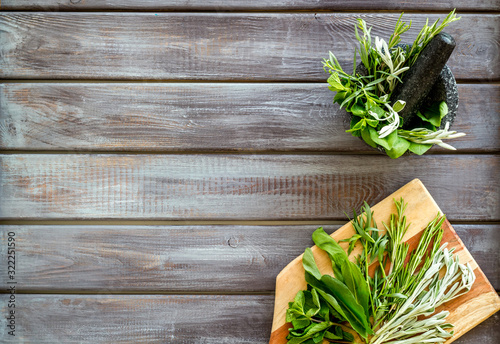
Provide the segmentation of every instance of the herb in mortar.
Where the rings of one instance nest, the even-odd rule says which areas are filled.
[[[441,121],[448,113],[448,107],[446,102],[436,103],[427,108],[421,108],[413,130],[403,130],[401,117],[397,114],[407,105],[404,101],[390,98],[397,84],[401,82],[405,72],[412,66],[425,46],[450,23],[459,20],[453,9],[439,26],[439,19],[429,26],[428,20],[411,46],[402,47],[397,44],[401,42],[401,35],[410,29],[412,23],[407,24],[401,20],[403,14],[399,17],[393,33],[388,42],[376,36],[373,42],[371,35],[371,30],[363,19],[358,19],[358,23],[355,27],[355,35],[360,47],[355,49],[353,73],[349,74],[343,70],[334,54],[330,52],[328,59],[324,59],[324,69],[331,74],[328,80],[330,90],[336,93],[334,97],[335,102],[352,114],[349,132],[354,136],[360,137],[369,145],[373,147],[382,147],[390,158],[397,158],[409,150],[414,153],[420,155],[424,153],[435,144],[448,149],[456,149],[442,140],[461,137],[466,134],[449,131],[449,123],[446,124],[444,129],[440,130]],[[357,66],[357,58],[358,52],[364,69],[362,73]]]
[[[338,343],[399,344],[435,343],[443,342],[453,335],[452,325],[446,322],[448,311],[434,312],[437,307],[468,292],[475,281],[475,275],[469,265],[460,264],[457,257],[441,243],[443,232],[442,225],[446,217],[439,215],[427,225],[416,248],[409,253],[409,245],[402,240],[409,227],[404,212],[407,205],[402,199],[395,202],[397,213],[391,215],[389,224],[384,223],[385,233],[378,229],[369,206],[365,203],[363,208],[364,214],[359,216],[355,213],[352,222],[356,233],[350,239],[341,240],[349,243],[348,253],[320,227],[311,236],[316,245],[327,253],[331,260],[334,276],[320,273],[311,249],[307,247],[302,259],[308,290],[299,291],[287,309],[286,320],[292,324],[288,337],[288,344],[308,344],[328,342]],[[354,264],[348,257],[357,245],[361,248]]]

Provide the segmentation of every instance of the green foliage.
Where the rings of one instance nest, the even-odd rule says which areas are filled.
[[[358,19],[355,28],[355,35],[360,47],[355,48],[353,74],[344,72],[334,54],[330,52],[328,59],[324,59],[324,70],[331,74],[328,79],[329,89],[336,93],[333,101],[352,114],[355,119],[351,121],[349,132],[354,136],[362,138],[369,146],[383,148],[388,156],[395,159],[399,157],[409,150],[419,155],[425,153],[435,142],[422,143],[421,137],[416,139],[411,135],[401,135],[402,123],[398,114],[405,106],[405,102],[397,99],[391,99],[392,92],[400,81],[404,74],[413,64],[422,50],[430,40],[452,22],[459,20],[453,10],[439,25],[439,19],[430,26],[426,23],[411,46],[406,48],[396,46],[401,40],[401,35],[411,28],[411,21],[408,25],[402,21],[402,13],[397,21],[394,30],[387,43],[378,37],[372,40],[371,29],[363,19]],[[447,113],[447,104],[443,102],[419,111],[419,117],[430,126],[423,126],[432,132],[436,132],[441,124],[441,120]],[[356,64],[358,52],[362,63],[367,73],[358,72]],[[454,148],[446,144],[440,146],[450,149]],[[439,140],[448,139],[453,137],[441,137]]]
[[[355,331],[363,343],[373,344],[396,343],[414,344],[424,342],[442,342],[454,334],[445,330],[453,326],[445,322],[447,312],[433,314],[436,307],[465,293],[471,289],[475,276],[470,267],[459,264],[457,259],[441,243],[443,232],[441,227],[446,217],[438,215],[425,228],[416,248],[410,252],[408,244],[403,241],[410,226],[405,215],[407,204],[402,199],[395,201],[396,213],[391,215],[388,224],[384,224],[385,234],[378,229],[371,208],[365,203],[359,216],[354,212],[352,223],[355,233],[352,237],[340,241],[349,243],[348,253],[329,235],[320,227],[311,235],[316,246],[326,252],[332,265],[334,275],[322,274],[317,266],[312,250],[307,247],[302,259],[308,289],[297,293],[286,312],[286,321],[292,324],[287,338],[288,344],[301,343],[321,343],[325,340],[332,343],[352,343],[356,338],[348,331]],[[355,257],[355,263],[348,258],[356,246],[362,251]],[[447,267],[443,276],[439,275],[443,267]]]

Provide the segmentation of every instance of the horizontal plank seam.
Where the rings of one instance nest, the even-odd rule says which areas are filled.
[[[18,289],[20,290],[16,290],[16,294],[34,295],[100,295],[104,296],[107,295],[128,295],[132,296],[149,295],[167,296],[188,295],[196,296],[205,295],[212,295],[217,296],[217,295],[240,296],[274,296],[274,291],[231,291],[173,291],[164,292],[158,291],[119,291],[115,292],[107,290],[105,294],[94,291],[91,291],[65,290],[52,289],[40,291],[41,290]],[[0,294],[9,294],[9,291],[5,290],[0,290]]]
[[[102,84],[106,83],[113,84],[139,84],[143,85],[156,84],[253,84],[274,84],[278,85],[281,84],[286,85],[301,84],[299,85],[308,84],[315,85],[326,84],[327,75],[325,72],[325,80],[305,80],[301,79],[293,80],[282,80],[278,79],[260,80],[243,79],[239,80],[233,80],[229,79],[225,80],[214,80],[178,79],[23,79],[13,78],[11,79],[4,77],[0,80],[0,84],[23,84],[30,83],[37,84],[41,83],[72,84]],[[457,79],[456,82],[461,85],[500,85],[500,76],[498,80],[490,78],[486,79]]]
[[[224,155],[253,156],[257,154],[265,156],[273,155],[294,156],[353,156],[378,155],[382,156],[383,154],[377,151],[361,151],[357,152],[343,151],[320,150],[316,151],[286,149],[288,150],[274,150],[270,151],[266,150],[250,149],[226,150],[191,150],[187,151],[177,150],[143,150],[139,151],[129,150],[58,150],[4,150],[0,149],[0,155],[104,155],[108,156],[115,155],[156,155],[160,156],[179,155]],[[442,156],[447,155],[451,156],[464,155],[487,155],[496,156],[500,155],[500,146],[494,149],[481,151],[477,149],[461,149],[453,151],[438,151],[425,153],[427,156],[434,155],[438,155]]]
[[[99,8],[97,7],[93,9],[89,7],[83,10],[67,8],[61,11],[50,9],[43,11],[38,8],[34,10],[26,9],[0,9],[0,12],[11,13],[90,13],[94,14],[101,13],[130,13],[145,14],[154,13],[177,14],[261,14],[307,14],[318,13],[325,14],[348,13],[365,13],[390,14],[403,12],[409,14],[448,14],[450,10],[418,9],[392,9],[380,10],[355,8],[357,9],[298,9],[276,10],[268,10],[245,8],[247,9],[224,9],[210,10],[182,8],[174,9],[123,9]],[[471,14],[475,15],[482,14],[488,15],[493,14],[500,14],[500,10],[477,10],[467,9],[462,11],[457,7],[457,14]]]
[[[323,221],[319,220],[230,220],[211,221],[195,220],[190,221],[182,220],[0,220],[0,226],[93,226],[170,226],[174,227],[189,226],[251,226],[255,227],[264,226],[298,226],[340,226],[348,223],[347,217],[345,220],[327,220]],[[457,220],[455,221],[451,220],[452,225],[472,225],[489,226],[500,225],[500,221],[489,221]]]

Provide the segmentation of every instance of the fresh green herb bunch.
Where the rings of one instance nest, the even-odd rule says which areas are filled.
[[[412,23],[407,24],[401,20],[403,14],[399,17],[393,33],[390,37],[388,43],[376,36],[373,42],[371,35],[371,30],[363,19],[359,19],[355,31],[356,38],[359,42],[359,48],[355,49],[352,74],[345,73],[334,54],[330,52],[328,59],[324,59],[324,69],[331,74],[328,80],[330,90],[336,93],[334,97],[335,102],[352,114],[349,132],[354,136],[360,137],[368,144],[373,147],[382,147],[390,158],[397,158],[408,150],[419,155],[425,153],[434,143],[450,150],[455,148],[442,142],[443,139],[457,138],[466,134],[448,131],[449,123],[444,130],[438,130],[442,120],[448,113],[448,108],[445,102],[438,103],[422,109],[417,113],[419,120],[413,130],[402,130],[403,123],[398,114],[406,105],[404,101],[391,98],[392,93],[398,83],[402,82],[403,75],[414,63],[422,50],[430,40],[452,22],[459,20],[453,9],[439,26],[439,19],[429,26],[428,20],[411,46],[402,47],[397,44],[401,42],[401,35],[410,29]],[[357,53],[361,57],[362,67],[357,66]]]
[[[352,223],[356,233],[350,238],[342,241],[350,242],[347,254],[338,243],[319,227],[313,234],[312,239],[318,247],[326,252],[331,260],[334,276],[324,275],[318,269],[311,249],[307,247],[302,259],[308,290],[298,292],[286,313],[286,321],[292,324],[288,337],[288,344],[311,344],[327,342],[336,343],[359,343],[378,344],[408,344],[444,342],[453,335],[452,324],[446,323],[447,311],[434,314],[437,307],[468,292],[476,278],[470,266],[460,264],[457,257],[441,243],[443,232],[441,227],[446,217],[438,215],[427,225],[416,248],[409,253],[409,245],[402,240],[410,225],[404,214],[407,205],[403,199],[395,202],[397,213],[391,215],[389,224],[384,224],[385,234],[378,229],[371,210],[366,203],[363,208],[364,214],[358,216],[355,212]],[[360,252],[355,258],[355,264],[349,258],[356,245]],[[352,333],[358,334],[356,340]]]

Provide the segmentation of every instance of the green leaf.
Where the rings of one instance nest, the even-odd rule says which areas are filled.
[[[442,101],[439,105],[440,118],[442,119],[443,118],[448,114],[448,107],[446,102]]]
[[[347,239],[341,240],[338,242],[349,242],[349,246],[347,254],[350,255],[353,250],[357,242],[361,237],[362,236],[358,234],[354,234],[353,236]]]
[[[408,150],[418,155],[422,155],[432,147],[432,144],[423,144],[412,142],[410,142],[410,146],[409,146]]]
[[[367,124],[372,127],[375,128],[376,128],[379,123],[379,121],[375,119],[371,119],[367,117],[368,118],[365,118]]]
[[[378,118],[380,118],[385,116],[385,112],[381,107],[374,105],[373,105],[366,109],[367,110],[371,111],[375,113],[380,117]]]
[[[306,248],[302,259],[303,266],[306,272],[310,274],[319,280],[322,276],[316,264],[311,248]]]
[[[314,323],[309,326],[300,336],[295,336],[291,338],[290,337],[287,343],[288,344],[297,344],[304,343],[307,339],[312,339],[315,334],[319,332],[323,331],[331,326],[329,322],[324,322],[320,323]]]
[[[363,90],[359,90],[351,94],[345,99],[344,100],[340,105],[341,108],[345,106],[343,105],[348,105],[350,101],[359,95],[362,91]]]
[[[406,102],[401,100],[397,100],[393,106],[393,110],[396,112],[399,112],[405,108]]]
[[[305,304],[304,305],[304,310],[306,310],[305,315],[308,319],[316,315],[320,311],[321,307],[320,301],[317,293],[313,288],[313,290],[305,292],[306,300]]]
[[[343,339],[349,342],[353,342],[354,341],[354,337],[351,333],[343,331]]]
[[[311,322],[309,319],[305,318],[300,318],[302,319],[295,319],[291,321],[292,325],[294,330],[298,330],[300,329],[307,328],[309,325],[310,327]]]
[[[410,142],[405,139],[398,137],[398,139],[393,146],[392,149],[388,150],[386,148],[386,153],[390,158],[395,159],[399,157],[405,153],[408,149],[410,145]]]
[[[342,92],[337,92],[335,96],[334,97],[333,102],[338,104],[342,103],[346,96],[347,96],[348,92],[344,92],[346,91]]]
[[[355,331],[359,333],[364,338],[366,338],[368,334],[372,333],[371,327],[369,323],[363,307],[357,302],[354,296],[347,286],[338,280],[329,275],[323,275],[320,281],[328,288],[328,291],[335,299],[341,307],[345,316]]]
[[[348,132],[352,132],[360,130],[363,130],[366,126],[366,118],[362,118],[350,129],[346,131]]]
[[[341,83],[338,73],[334,72],[330,75],[330,76],[327,81],[330,84],[331,88],[329,88],[333,91],[344,91],[348,89]]]
[[[368,127],[365,128],[365,129],[361,131],[361,136],[364,141],[369,145],[374,148],[378,147],[377,146],[375,142],[371,139],[370,133]]]
[[[396,143],[398,140],[398,138],[397,129],[383,139],[386,139],[389,149],[392,149],[393,147]]]
[[[354,114],[352,115],[361,116],[365,115],[366,111],[365,112],[365,107],[356,103],[350,108],[350,111]]]
[[[299,291],[296,295],[293,302],[290,302],[286,314],[286,322],[290,322],[305,314],[304,309],[305,302],[305,298],[304,291]]]
[[[312,238],[315,244],[321,249],[327,252],[331,260],[334,273],[337,279],[342,280],[341,266],[345,260],[348,260],[348,256],[338,243],[320,227],[312,234]]]
[[[363,119],[357,116],[351,116],[350,127],[350,128],[353,128],[356,124],[357,123]],[[351,129],[350,130],[346,130],[346,132],[350,132],[352,136],[359,137],[361,137],[361,131],[354,131]]]
[[[433,126],[438,127],[441,125],[441,121],[443,117],[445,117],[448,113],[448,107],[445,101],[438,103],[437,101],[430,106],[421,110],[421,111],[417,112],[417,116],[423,120],[432,124]]]
[[[345,284],[353,294],[356,300],[363,308],[365,312],[366,317],[369,318],[369,302],[370,292],[369,287],[358,266],[346,259],[341,267],[342,274]]]
[[[390,297],[402,299],[406,299],[409,297],[400,293],[394,293],[392,294],[387,295],[387,297]]]
[[[328,331],[326,331],[324,337],[326,339],[332,339],[339,340],[343,339],[343,335],[342,334],[338,335]]]
[[[371,127],[367,127],[367,130],[368,128],[370,135],[370,139],[371,137],[372,141],[381,146],[387,150],[390,149],[389,143],[387,141],[387,137],[382,138],[379,138],[379,135],[375,129]]]
[[[386,78],[384,77],[377,79],[371,82],[364,86],[366,87],[364,88],[369,88],[367,87],[373,86],[382,82],[386,80]]]

